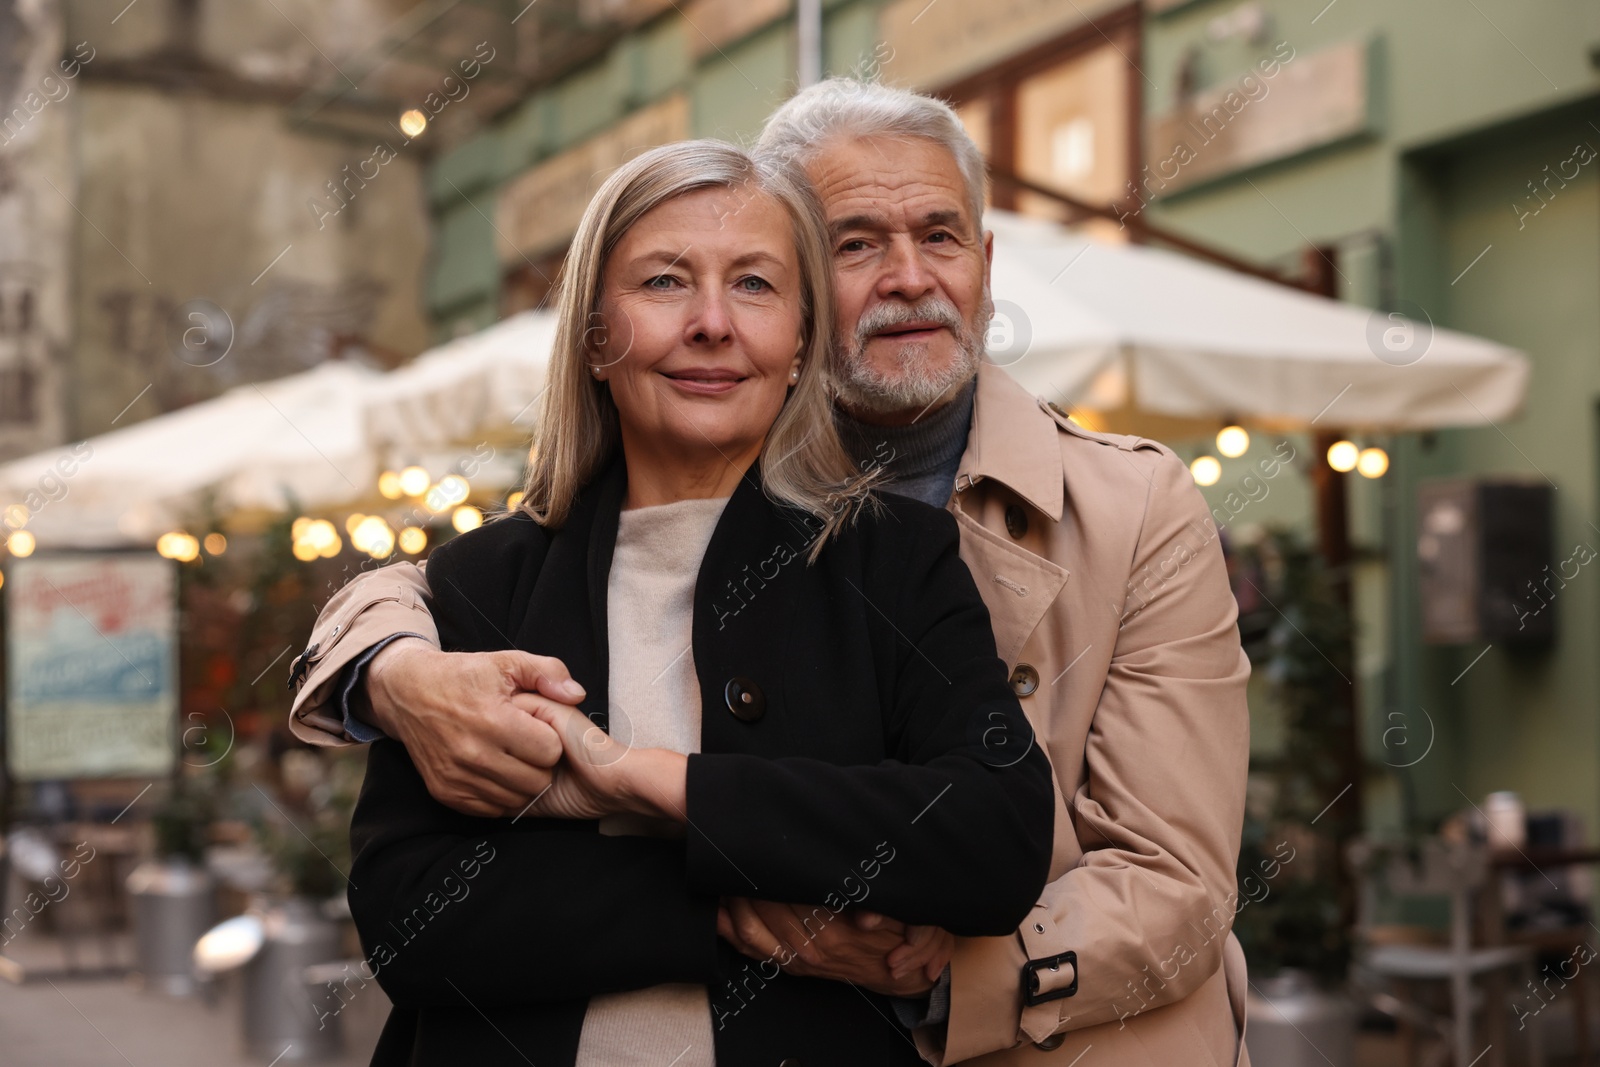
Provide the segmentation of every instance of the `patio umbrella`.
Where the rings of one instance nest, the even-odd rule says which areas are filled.
[[[1064,405],[1193,420],[1246,419],[1283,429],[1319,424],[1373,430],[1409,430],[1490,423],[1515,415],[1524,398],[1529,366],[1523,354],[1494,342],[1302,292],[1152,247],[1099,243],[1055,223],[991,209],[984,222],[996,233],[992,283],[1000,335],[990,354],[1030,390]]]
[[[89,439],[86,451],[63,445],[0,465],[0,504],[27,503],[31,512],[26,526],[43,548],[151,545],[160,534],[195,520],[210,498],[219,514],[281,511],[295,504],[313,508],[356,497],[375,483],[375,458],[361,427],[363,394],[382,373],[351,362],[332,361],[295,376],[233,388],[220,396]]]

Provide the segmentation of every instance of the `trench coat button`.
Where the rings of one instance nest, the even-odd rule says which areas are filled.
[[[1038,689],[1039,677],[1038,671],[1032,665],[1025,663],[1019,663],[1010,676],[1010,684],[1015,694],[1020,697],[1025,697],[1034,693]]]
[[[1052,1051],[1060,1047],[1064,1042],[1064,1034],[1053,1034],[1040,1041],[1034,1043],[1035,1047],[1041,1050],[1048,1051]]]
[[[1017,504],[1011,504],[1005,510],[1005,523],[1008,533],[1015,539],[1019,540],[1025,536],[1028,528],[1028,520],[1026,512],[1023,507]]]
[[[726,682],[724,694],[727,707],[734,716],[744,722],[756,722],[765,715],[766,705],[764,694],[756,683],[746,678],[735,676]]]

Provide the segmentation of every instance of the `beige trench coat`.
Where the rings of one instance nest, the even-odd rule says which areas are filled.
[[[1223,1067],[1243,1063],[1244,958],[1231,934],[1248,754],[1247,666],[1214,522],[1185,465],[1168,448],[1140,438],[1089,433],[1030,396],[1002,370],[986,365],[980,372],[972,432],[949,507],[961,528],[962,553],[991,612],[999,654],[1013,669],[1013,683],[1060,785],[1051,884],[1016,936],[957,940],[947,1030],[918,1030],[918,1045],[929,1063],[1065,1066],[1080,1062],[1102,1067]],[[405,630],[433,636],[422,567],[397,563],[352,581],[326,604],[314,630],[289,725],[298,738],[317,744],[347,744],[334,700],[338,675],[349,661],[384,635]],[[1021,988],[1027,963],[1053,959],[1034,968],[1040,994],[1078,986],[1073,995],[1025,1007]]]

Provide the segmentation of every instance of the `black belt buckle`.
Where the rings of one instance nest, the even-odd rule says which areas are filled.
[[[1058,955],[1027,962],[1022,969],[1022,995],[1025,1006],[1030,1007],[1074,995],[1078,989],[1077,957],[1075,951],[1067,951]],[[1061,963],[1071,963],[1074,969],[1074,978],[1069,986],[1041,994],[1038,973],[1041,969],[1058,970]]]

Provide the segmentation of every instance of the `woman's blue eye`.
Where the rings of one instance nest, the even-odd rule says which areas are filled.
[[[755,276],[748,276],[741,279],[738,284],[748,292],[757,292],[769,287],[768,283],[765,280]],[[755,287],[751,287],[749,283],[754,283]]]
[[[660,275],[651,278],[646,281],[646,286],[652,288],[664,288],[667,287],[656,283],[661,283],[676,284],[676,279],[670,275]]]

